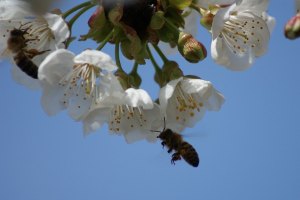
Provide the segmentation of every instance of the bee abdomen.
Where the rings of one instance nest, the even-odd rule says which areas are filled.
[[[180,153],[184,160],[188,163],[194,167],[197,167],[199,164],[199,159],[198,154],[194,148],[193,147],[193,146],[186,142],[183,142],[181,148]]]
[[[26,56],[23,52],[20,52],[14,56],[14,60],[17,66],[25,73],[31,77],[35,79],[39,78],[38,77],[38,68],[36,64]]]

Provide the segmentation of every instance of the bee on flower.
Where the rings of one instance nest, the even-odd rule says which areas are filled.
[[[37,77],[38,66],[49,53],[54,50],[65,47],[64,43],[70,35],[69,30],[66,23],[61,16],[55,14],[47,13],[43,15],[38,15],[34,13],[26,2],[15,0],[10,1],[2,0],[0,3],[0,42],[1,46],[0,51],[1,57],[5,58],[7,57],[11,59],[14,64],[12,70],[14,79],[18,82],[25,85],[30,88],[34,88],[38,87],[38,81],[36,81]]]

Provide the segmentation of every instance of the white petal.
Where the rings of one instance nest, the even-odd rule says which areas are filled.
[[[269,15],[265,12],[263,12],[262,15],[263,20],[266,21],[270,34],[271,33],[273,32],[276,22],[275,18]]]
[[[234,9],[235,5],[232,5],[232,6],[225,8],[219,10],[215,16],[213,20],[212,27],[212,37],[213,39],[217,38],[223,29],[225,21],[227,21],[229,18],[230,11]]]
[[[247,50],[244,54],[238,55],[232,52],[232,51],[227,45],[223,39],[217,38],[212,42],[211,47],[211,53],[212,57],[215,61],[215,62],[228,68],[235,71],[239,71],[244,70],[251,66],[253,64],[254,60],[254,54],[253,54],[251,49]]]
[[[151,98],[148,93],[145,90],[139,89],[130,88],[125,91],[124,104],[126,104],[133,107],[141,107],[144,109],[152,109],[153,107],[153,102]]]
[[[13,0],[1,0],[0,3],[0,19],[11,19],[18,20],[22,19],[26,16],[32,15],[32,11],[30,9],[30,5],[23,1]]]
[[[67,110],[68,110],[68,114],[75,120],[79,120],[86,115],[87,115],[91,107],[91,105],[93,102],[91,97],[87,97],[85,92],[83,88],[82,90],[81,87],[73,97],[72,95],[69,99]]]
[[[96,50],[89,50],[90,49],[83,51],[83,52],[75,57],[74,62],[79,63],[89,63],[99,67],[100,68],[108,71],[112,71],[117,69],[117,67],[113,61],[110,56],[100,51]]]
[[[161,108],[162,112],[166,112],[167,107],[168,103],[168,101],[172,96],[177,85],[183,78],[181,76],[181,78],[170,81],[169,83],[162,88],[161,88],[159,96],[159,101]]]
[[[262,12],[266,11],[267,8],[269,3],[269,0],[240,0],[236,3],[237,5],[235,9],[235,10],[239,12],[246,11],[250,11],[260,16]]]
[[[224,96],[216,90],[214,88],[211,92],[211,94],[208,100],[205,105],[206,106],[208,110],[218,111],[220,110],[222,105],[224,104],[225,100]]]
[[[64,76],[72,70],[74,64],[73,59],[75,56],[73,53],[67,50],[63,49],[59,49],[49,54],[41,64],[39,68],[38,76],[39,78],[43,83],[46,82],[53,85],[58,83]]]
[[[201,6],[200,7],[204,8],[208,8],[210,4],[211,5],[216,5],[214,4],[223,5],[229,5],[235,2],[235,0],[198,0],[197,4]]]
[[[211,82],[204,80],[200,79],[184,78],[181,82],[181,86],[183,90],[184,91],[189,94],[194,93],[202,93],[199,95],[203,95],[205,91],[211,88],[212,86]]]
[[[153,124],[157,125],[159,120],[159,122],[163,122],[163,118],[162,118],[160,110],[157,104],[155,104],[153,108],[153,109],[142,110],[142,118],[139,118],[140,113],[134,113],[135,117],[133,118],[122,118],[118,126],[120,130],[120,131],[116,133],[120,133],[123,134],[127,143],[132,143],[141,140],[145,139],[150,142],[152,142],[156,141],[156,137],[160,133],[151,131],[157,129],[153,129]]]
[[[56,42],[57,45],[61,44],[63,42],[69,37],[70,33],[68,26],[61,16],[53,14],[47,13],[49,14],[44,15],[44,17],[46,20],[50,29],[51,29],[53,34],[54,34],[54,38]]]
[[[62,88],[54,87],[50,85],[46,84],[43,84],[43,93],[41,99],[41,104],[44,111],[50,116],[52,116],[63,110],[67,107],[67,103],[63,103],[62,99],[64,95],[64,89]]]
[[[89,134],[87,133],[93,132],[100,128],[104,123],[108,123],[110,114],[111,108],[98,108],[100,109],[96,109],[91,112],[82,120],[83,126],[84,134]]]

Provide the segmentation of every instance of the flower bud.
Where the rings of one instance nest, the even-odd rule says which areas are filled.
[[[162,70],[163,75],[166,79],[167,83],[168,82],[172,80],[177,79],[183,76],[183,73],[181,69],[180,69],[178,64],[174,61],[169,61],[165,63],[164,64]]]
[[[88,21],[88,24],[90,28],[94,28],[99,27],[99,28],[103,27],[106,21],[105,15],[103,7],[98,7],[95,11],[91,16]]]
[[[127,73],[122,70],[118,69],[115,73],[115,75],[118,79],[121,85],[124,90],[128,89],[130,86],[129,81],[129,77]]]
[[[169,3],[174,7],[180,10],[183,10],[187,7],[191,5],[192,1],[193,0],[169,0]]]
[[[300,35],[300,13],[298,13],[288,21],[285,27],[284,33],[286,38],[291,39],[295,39],[299,37]]]
[[[159,12],[155,12],[155,13],[152,17],[150,23],[150,28],[156,30],[158,30],[162,28],[165,23],[164,17],[164,13],[161,11],[157,11]]]
[[[200,20],[200,24],[205,28],[208,30],[211,30],[212,25],[214,16],[213,14],[209,12],[210,13],[205,14]]]
[[[135,88],[139,88],[140,84],[141,84],[142,80],[139,74],[135,71],[133,73],[132,71],[129,75],[129,82],[131,86]]]
[[[190,34],[185,33],[181,32],[179,36],[178,43],[178,49],[182,56],[188,61],[192,63],[196,63],[206,58],[207,54],[206,48],[205,48],[203,44],[198,41]]]
[[[163,87],[167,82],[166,83],[166,78],[162,72],[163,71],[156,71],[155,76],[154,74],[154,79],[157,84],[161,87]]]

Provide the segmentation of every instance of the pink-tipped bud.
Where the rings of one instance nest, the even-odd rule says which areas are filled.
[[[102,27],[102,26],[105,22],[106,21],[103,7],[98,7],[95,11],[91,16],[88,21],[88,24],[90,28],[101,27]]]
[[[204,15],[203,16],[200,20],[200,24],[208,30],[211,30],[212,25],[214,17],[214,16],[213,14],[209,12],[210,13],[208,13]]]
[[[178,45],[178,49],[182,56],[188,61],[192,63],[196,63],[206,58],[207,54],[206,48],[205,48],[203,44],[198,41],[190,34],[185,33],[181,32],[179,36]]]
[[[284,33],[286,38],[291,39],[295,39],[299,37],[300,35],[300,13],[298,13],[288,21],[285,27]]]

